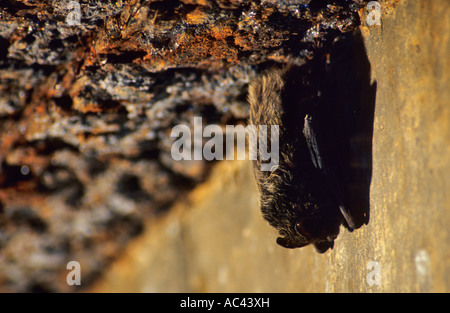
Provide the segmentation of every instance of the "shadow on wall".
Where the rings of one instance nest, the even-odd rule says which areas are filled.
[[[341,162],[338,167],[339,171],[339,181],[344,185],[346,201],[357,228],[369,223],[370,211],[370,188],[372,173],[372,145],[376,92],[377,87],[376,82],[371,83],[371,67],[366,52],[362,36],[359,31],[354,33],[342,36],[336,38],[332,46],[326,62],[327,85],[326,90],[327,102],[330,106],[330,124],[338,136],[336,143],[341,148],[336,150],[343,154],[335,158]]]

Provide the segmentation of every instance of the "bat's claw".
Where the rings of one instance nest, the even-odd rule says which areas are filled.
[[[353,219],[353,218],[347,209],[342,205],[339,206],[339,207],[342,214],[350,229],[352,230],[356,228],[356,225]]]

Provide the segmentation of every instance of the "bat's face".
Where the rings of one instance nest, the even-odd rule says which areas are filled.
[[[277,222],[271,223],[270,216],[268,219],[269,223],[273,225],[279,232],[282,237],[278,237],[276,242],[281,246],[287,248],[299,248],[311,244],[313,244],[319,253],[323,253],[334,246],[334,241],[339,233],[339,229],[343,220],[334,214],[322,214],[318,213],[317,215],[305,217],[299,214],[301,208],[292,208],[287,211],[282,209],[283,204],[279,202],[274,204],[277,208],[271,212],[279,212],[280,216],[284,215],[283,218],[277,218]],[[283,211],[287,213],[283,215]]]
[[[305,246],[309,244],[313,244],[318,252],[323,253],[334,246],[334,241],[339,232],[339,227],[340,223],[337,222],[327,221],[320,217],[307,217],[309,218],[300,219],[293,225],[289,225],[289,232],[280,231],[280,234],[285,236],[277,238],[277,243],[286,248],[296,248]]]

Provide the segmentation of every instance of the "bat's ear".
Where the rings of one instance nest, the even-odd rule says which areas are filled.
[[[288,237],[278,237],[276,241],[278,245],[283,246],[281,247],[293,249],[294,248],[299,248],[307,245],[310,243],[304,243]]]
[[[329,249],[333,249],[334,245],[334,240],[330,241],[326,241],[316,242],[314,244],[315,248],[318,253],[323,253],[327,251]]]

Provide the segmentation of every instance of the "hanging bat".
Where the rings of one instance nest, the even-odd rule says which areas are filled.
[[[312,62],[299,66],[290,64],[281,69],[271,69],[249,85],[250,118],[249,123],[259,128],[260,125],[279,125],[278,138],[267,137],[266,147],[271,147],[271,140],[279,140],[279,165],[273,171],[261,171],[262,159],[258,158],[253,162],[254,174],[260,194],[260,206],[263,216],[280,234],[276,243],[287,248],[295,248],[313,244],[320,254],[334,247],[334,242],[342,224],[351,232],[356,226],[346,202],[345,192],[338,175],[340,163],[339,142],[334,136],[332,111],[323,96],[323,83],[322,79],[323,59],[322,63]]]

